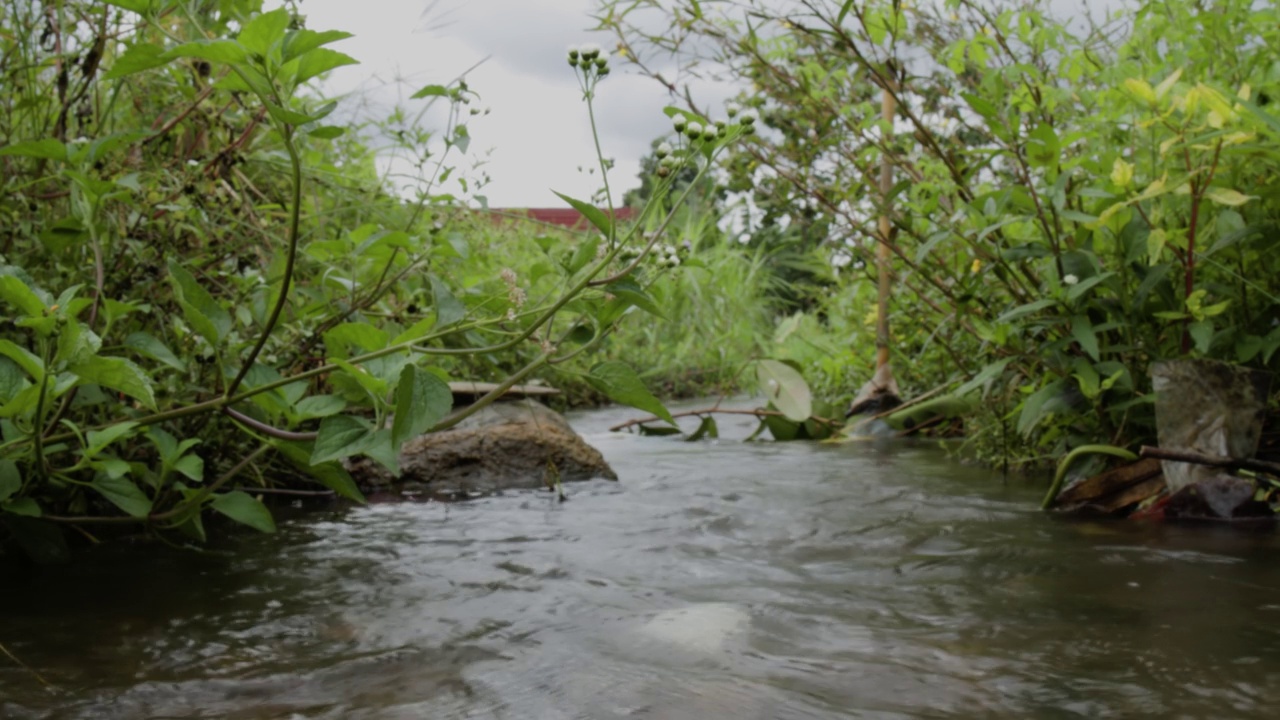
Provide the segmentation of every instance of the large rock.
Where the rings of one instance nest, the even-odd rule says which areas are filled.
[[[405,442],[399,457],[400,474],[397,478],[379,464],[365,457],[349,463],[348,468],[358,483],[367,488],[403,484],[407,487],[421,486],[432,493],[453,494],[490,493],[506,489],[545,488],[557,472],[561,481],[568,482],[600,478],[616,480],[617,476],[598,451],[584,441],[560,414],[532,400],[494,403],[449,430],[423,435]]]

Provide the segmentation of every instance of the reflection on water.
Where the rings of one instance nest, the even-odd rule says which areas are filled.
[[[1041,487],[1020,487],[980,470],[956,466],[927,443],[889,443],[840,446],[678,440],[607,434],[603,429],[630,413],[600,410],[574,419],[616,468],[623,482],[572,485],[568,504],[531,491],[459,504],[374,505],[286,522],[277,537],[240,536],[231,556],[110,548],[34,578],[5,580],[0,592],[0,643],[59,689],[54,693],[0,655],[0,717],[14,719],[265,718],[636,718],[1047,717],[1270,717],[1267,699],[1280,693],[1280,580],[1272,532],[1052,521],[1033,510]],[[721,430],[741,439],[751,427],[727,420]]]

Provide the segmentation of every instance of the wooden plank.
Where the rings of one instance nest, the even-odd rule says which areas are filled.
[[[468,382],[449,382],[449,388],[454,395],[465,395],[480,396],[492,391],[498,387],[497,383],[477,382]],[[516,385],[509,389],[504,395],[530,397],[558,395],[561,391],[553,387],[540,385]]]

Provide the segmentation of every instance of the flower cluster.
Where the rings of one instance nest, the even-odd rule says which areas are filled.
[[[674,246],[667,244],[663,244],[656,249],[655,258],[656,264],[661,268],[674,268],[679,266],[681,262],[677,250]]]
[[[504,268],[500,273],[500,278],[507,287],[508,293],[508,300],[511,306],[508,310],[507,315],[507,319],[511,321],[515,320],[517,316],[517,312],[527,300],[527,296],[525,290],[517,286],[517,276],[515,272],[509,268]]]
[[[610,73],[607,57],[603,55],[600,46],[594,43],[588,43],[579,47],[570,47],[568,51],[568,62],[571,67],[582,69],[583,73],[589,75],[593,73],[598,77],[604,77]]]

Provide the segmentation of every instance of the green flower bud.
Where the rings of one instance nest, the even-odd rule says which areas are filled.
[[[676,116],[673,120],[673,127],[677,133],[683,133],[685,130],[687,122],[685,118],[681,116]]]
[[[661,160],[666,158],[672,154],[673,150],[672,146],[668,143],[662,141],[655,151],[656,156]]]
[[[702,124],[694,122],[687,125],[684,130],[686,136],[692,140],[697,139],[703,132]]]

